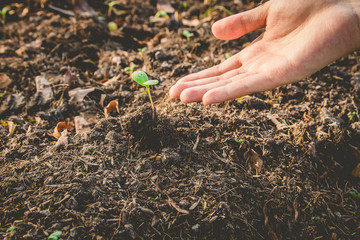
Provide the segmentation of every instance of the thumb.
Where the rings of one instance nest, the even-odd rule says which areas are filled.
[[[216,38],[223,40],[230,40],[238,38],[250,32],[260,28],[265,27],[270,2],[266,2],[266,3],[262,5],[251,10],[227,17],[216,22],[212,26],[212,31]]]

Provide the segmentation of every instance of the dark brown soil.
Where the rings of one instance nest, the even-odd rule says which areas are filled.
[[[182,76],[224,62],[226,53],[233,55],[258,35],[258,31],[233,41],[217,41],[211,34],[210,26],[213,22],[228,15],[224,10],[215,10],[205,17],[201,15],[213,6],[224,6],[232,12],[238,12],[256,6],[253,2],[244,5],[230,1],[186,1],[187,7],[180,1],[171,1],[178,15],[164,21],[154,23],[149,20],[158,10],[149,1],[119,1],[118,10],[127,10],[124,14],[107,16],[107,6],[100,0],[88,1],[96,11],[97,16],[73,16],[54,10],[53,6],[73,12],[73,5],[65,1],[45,1],[43,9],[38,1],[24,1],[10,6],[13,11],[7,14],[6,23],[0,26],[0,73],[9,77],[13,81],[0,91],[0,237],[7,239],[46,239],[57,230],[62,232],[60,239],[353,239],[360,239],[360,184],[356,166],[360,167],[360,124],[359,120],[360,92],[360,54],[355,52],[298,83],[217,105],[204,106],[200,103],[184,104],[168,97],[168,89]],[[133,64],[161,82],[151,90],[156,107],[156,118],[152,118],[151,106],[145,90],[130,79],[124,68]],[[73,123],[75,118],[80,116],[89,125],[79,132],[70,127],[61,144],[53,135],[54,129],[59,122]],[[104,116],[104,107],[114,100],[118,102],[119,110]],[[82,100],[75,88],[86,89],[94,87]],[[106,24],[114,20],[120,27],[111,33]],[[182,36],[184,28],[195,35],[189,40]],[[194,27],[184,25],[184,20],[201,21]],[[47,83],[37,90],[37,84],[41,79]],[[17,124],[14,133],[8,132],[11,124]],[[2,2],[0,8],[15,1]],[[139,53],[138,48],[148,48],[144,53]],[[68,90],[77,92],[74,97]]]

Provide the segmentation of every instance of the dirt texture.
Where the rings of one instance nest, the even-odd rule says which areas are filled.
[[[175,11],[164,17],[153,18],[157,12],[156,1],[118,1],[113,12],[101,0],[87,1],[47,1],[1,1],[0,9],[7,5],[10,9],[0,27],[0,192],[0,237],[5,239],[360,239],[360,126],[359,117],[360,95],[360,52],[354,52],[297,83],[220,104],[205,106],[200,103],[184,104],[177,99],[169,99],[168,90],[180,77],[218,64],[244,48],[263,31],[259,30],[233,41],[220,41],[211,35],[211,23],[230,14],[224,8],[234,13],[255,7],[259,2],[226,0],[198,1],[170,1]],[[131,80],[128,68],[136,64],[135,70],[147,71],[151,79],[159,79],[159,84],[150,88],[156,109],[154,117],[146,89]],[[118,30],[109,31],[108,24],[111,20],[117,24]],[[186,29],[194,35],[188,39],[182,34]],[[61,235],[57,238],[53,234],[59,231]]]

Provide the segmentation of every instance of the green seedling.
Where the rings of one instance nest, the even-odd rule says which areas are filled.
[[[285,119],[282,119],[281,122],[283,125],[288,125]]]
[[[147,49],[146,47],[142,48],[138,48],[138,52],[140,52],[141,54],[145,54],[143,53],[148,50]]]
[[[242,140],[234,139],[234,141],[240,144],[244,143],[243,142]]]
[[[149,80],[147,75],[145,72],[141,71],[137,71],[132,74],[131,73],[131,78],[136,82],[142,86],[146,87],[149,97],[152,107],[152,115],[153,121],[155,118],[155,110],[154,103],[153,103],[150,91],[150,86],[155,85],[156,85],[160,82],[157,80]]]
[[[136,65],[134,64],[130,67],[126,67],[124,70],[127,74],[131,75],[136,67]]]
[[[209,14],[216,10],[218,10],[225,11],[229,16],[233,15],[233,13],[224,7],[222,6],[217,6],[213,7],[209,9],[203,14],[202,13],[202,17],[206,17]]]
[[[156,198],[153,199],[160,201],[162,198],[162,197],[160,192]]]
[[[187,2],[183,2],[182,4],[183,8],[187,8],[188,5]]]
[[[352,112],[354,113],[348,114],[348,117],[350,121],[356,116],[356,112]]]
[[[189,42],[190,38],[194,36],[194,34],[189,32],[188,30],[184,30],[182,34],[186,37]]]
[[[167,18],[168,16],[167,12],[163,11],[158,11],[155,15],[155,17],[160,18]]]
[[[110,1],[112,2],[108,2],[104,3],[108,6],[108,17],[110,17],[115,5],[118,5],[118,2],[116,1]]]
[[[357,198],[360,199],[360,193],[355,189],[353,187],[349,193],[349,195],[353,197],[353,198]]]
[[[5,7],[4,8],[3,7],[1,11],[0,9],[0,13],[2,16],[2,23],[5,24],[6,22],[6,15],[9,10],[9,8]]]
[[[109,21],[108,26],[109,31],[114,31],[118,29],[118,27],[116,23],[114,22],[110,22]]]
[[[313,220],[320,220],[320,217],[316,216],[311,218]]]
[[[61,231],[57,231],[53,233],[47,238],[50,240],[58,240],[62,234],[62,232]]]
[[[225,56],[226,60],[227,59],[231,58],[231,54],[230,53],[226,53]]]
[[[7,230],[6,232],[8,233],[16,229],[17,229],[19,228],[13,225],[11,225]]]

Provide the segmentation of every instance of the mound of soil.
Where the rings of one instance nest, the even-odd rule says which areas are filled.
[[[234,13],[255,7],[257,2],[245,1],[170,1],[176,13],[154,19],[158,10],[154,1],[119,1],[111,15],[103,1],[78,1],[75,6],[65,1],[5,1],[0,7],[9,6],[6,22],[0,25],[0,122],[0,236],[5,239],[44,239],[61,230],[61,239],[360,239],[360,183],[360,124],[359,120],[360,92],[360,52],[355,52],[324,68],[312,76],[297,83],[212,106],[205,106],[200,103],[184,104],[168,97],[168,90],[180,77],[220,63],[243,48],[260,34],[260,30],[233,41],[221,41],[214,38],[210,29],[212,23],[228,14],[223,7]],[[156,110],[154,115],[145,89],[131,80],[128,67],[134,66],[147,72],[152,79],[158,79],[161,83],[151,88]],[[112,21],[119,25],[117,30],[109,31],[107,24]],[[183,30],[189,30],[194,36],[189,39],[183,36]]]

